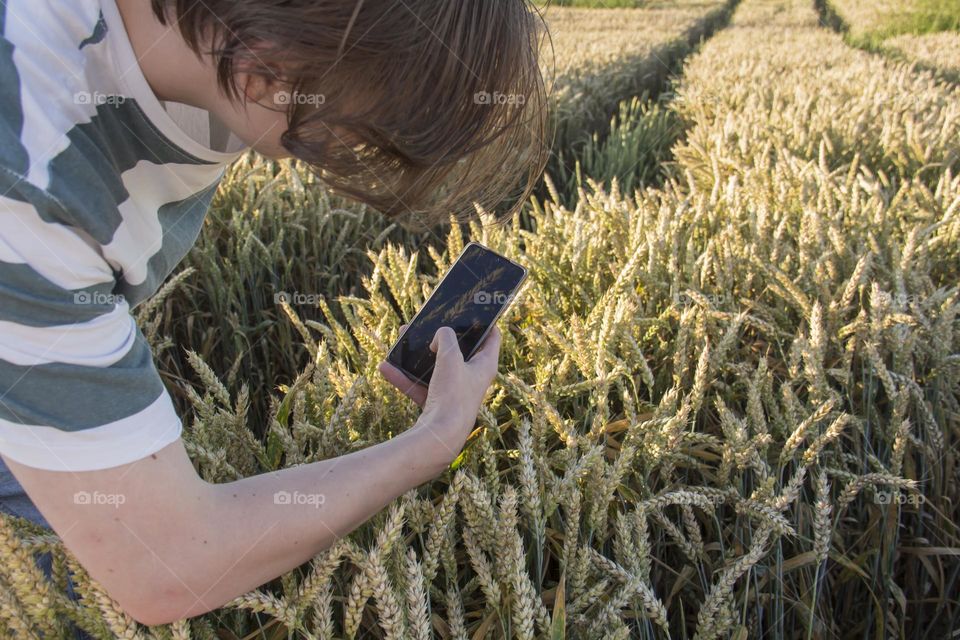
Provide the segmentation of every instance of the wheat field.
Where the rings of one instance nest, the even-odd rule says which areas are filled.
[[[619,115],[621,101],[642,97],[644,101],[663,90],[670,76],[694,45],[711,34],[727,20],[735,3],[731,0],[664,0],[641,10],[621,8],[573,8],[549,5],[542,15],[550,33],[542,48],[542,71],[551,97],[550,105],[553,134],[553,152],[547,168],[566,191],[575,191],[577,164],[587,155],[596,154],[599,142],[592,140],[597,133],[605,134],[609,119]],[[657,127],[655,140],[662,146],[670,146],[671,136]]]
[[[672,70],[677,59],[689,50],[690,45],[715,28],[724,19],[732,4],[723,0],[675,0],[642,10],[614,8],[584,9],[549,6],[543,14],[550,36],[543,49],[543,73],[552,97],[552,110],[557,129],[558,147],[565,151],[602,126],[615,111],[618,101],[659,88]]]
[[[916,0],[833,0],[832,4],[836,7],[837,12],[841,16],[855,36],[862,36],[869,33],[886,29],[889,23],[897,18],[897,16],[905,14],[912,5],[920,3]]]
[[[910,62],[916,63],[922,68],[938,72],[955,82],[960,80],[960,32],[938,32],[923,34],[902,34],[883,41],[882,46]]]
[[[407,495],[312,562],[211,614],[158,627],[141,627],[119,609],[51,534],[9,517],[0,518],[0,619],[14,638],[66,638],[69,622],[100,638],[174,639],[253,638],[529,639],[686,638],[945,638],[960,625],[960,469],[960,88],[914,65],[857,49],[819,22],[813,3],[802,0],[742,0],[695,51],[684,51],[682,73],[656,87],[635,85],[632,96],[602,81],[610,65],[627,64],[618,45],[601,53],[603,25],[582,17],[585,48],[577,48],[575,13],[553,40],[557,51],[577,49],[566,72],[571,93],[554,97],[587,121],[596,119],[588,102],[603,103],[600,135],[586,127],[574,179],[545,178],[544,190],[511,225],[495,226],[489,218],[420,236],[390,226],[374,213],[329,195],[295,167],[249,158],[232,171],[187,268],[138,313],[168,379],[185,405],[184,440],[201,476],[217,483],[347,453],[391,437],[412,425],[418,412],[375,372],[400,325],[413,314],[467,240],[477,240],[529,267],[529,284],[505,318],[500,372],[462,456],[447,473]],[[610,24],[611,41],[643,53],[721,5],[689,3],[673,31],[651,38],[624,25],[645,23],[646,9]],[[276,290],[317,291],[328,297],[314,309],[271,303]],[[47,581],[32,560],[37,551],[53,552],[53,581]],[[267,345],[244,351],[255,326],[269,323]],[[71,571],[80,601],[63,595]],[[250,408],[267,395],[263,421]],[[290,256],[317,256],[310,269]],[[668,156],[661,155],[660,138],[672,141]]]
[[[883,39],[900,34],[918,34],[957,30],[960,26],[960,2],[956,0],[817,0],[818,4],[829,6],[836,12],[853,43],[868,46],[877,46]]]

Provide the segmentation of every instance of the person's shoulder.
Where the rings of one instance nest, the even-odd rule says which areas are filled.
[[[46,47],[53,54],[73,49],[80,50],[103,39],[106,33],[106,25],[103,19],[102,2],[98,0],[73,0],[69,3],[55,0],[6,0],[0,4],[0,32],[5,40],[31,51],[38,45],[42,48]]]
[[[90,101],[91,52],[107,35],[99,0],[82,0],[67,2],[51,0],[6,0],[0,4],[0,135],[6,144],[16,144],[11,136],[21,142],[30,156],[50,156],[58,150],[54,138],[61,136],[65,127],[84,119],[84,102]],[[7,167],[15,171],[19,168],[5,163]]]
[[[53,0],[6,0],[0,4],[0,182],[17,188],[4,190],[9,197],[31,202],[49,222],[60,205],[53,194],[54,174],[67,175],[60,166],[66,163],[79,170],[96,155],[90,153],[93,143],[78,143],[78,138],[85,138],[84,128],[95,112],[97,97],[97,77],[110,75],[107,45],[107,27],[103,12],[105,0],[72,0],[68,2]]]

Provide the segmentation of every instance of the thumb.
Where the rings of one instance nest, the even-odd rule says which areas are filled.
[[[463,364],[463,356],[458,343],[456,335],[452,328],[445,326],[437,330],[430,345],[431,350],[436,353],[436,358],[435,373],[445,370],[452,365]]]

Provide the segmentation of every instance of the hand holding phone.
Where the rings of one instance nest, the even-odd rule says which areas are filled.
[[[430,442],[437,445],[437,452],[447,463],[457,456],[473,426],[484,396],[496,374],[501,338],[495,323],[515,295],[526,274],[526,270],[476,243],[470,243],[409,325],[402,326],[400,337],[379,369],[385,378],[424,409],[417,426],[431,432]]]

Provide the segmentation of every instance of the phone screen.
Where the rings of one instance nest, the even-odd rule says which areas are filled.
[[[428,384],[435,364],[435,354],[428,348],[437,330],[446,325],[454,329],[465,360],[470,358],[506,306],[509,304],[526,274],[523,267],[476,243],[469,243],[390,351],[387,360],[415,381]]]

